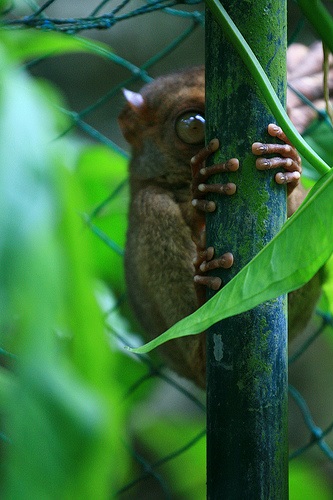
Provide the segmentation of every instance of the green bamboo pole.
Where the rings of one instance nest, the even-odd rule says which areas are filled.
[[[269,499],[280,500],[288,498],[287,426],[287,330],[286,297],[281,297],[263,304],[248,312],[226,320],[211,327],[207,333],[207,495],[209,499]],[[235,264],[230,270],[222,270],[220,275],[224,282],[228,281],[278,232],[286,217],[286,191],[275,184],[273,172],[258,172],[255,168],[255,159],[251,152],[251,144],[255,141],[271,141],[266,132],[267,125],[274,120],[255,82],[207,8],[206,17],[206,112],[207,140],[218,136],[221,146],[212,163],[238,156],[241,166],[239,172],[221,176],[221,181],[236,182],[237,195],[223,198],[213,197],[218,205],[216,212],[207,216],[207,244],[215,247],[217,255],[229,251],[234,254]],[[259,59],[281,101],[285,104],[286,0],[224,0],[223,5]]]

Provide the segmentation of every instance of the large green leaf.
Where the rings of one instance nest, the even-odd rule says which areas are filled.
[[[222,289],[217,294],[194,313],[178,322],[160,336],[134,351],[140,353],[148,352],[159,345],[171,339],[202,332],[215,323],[221,320],[248,310],[267,300],[289,292],[302,286],[321,268],[333,251],[333,169],[319,180],[296,213],[290,218],[282,229],[269,244]]]

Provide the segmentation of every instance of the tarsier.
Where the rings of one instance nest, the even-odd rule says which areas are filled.
[[[120,115],[119,120],[123,134],[131,146],[132,158],[130,164],[130,204],[125,263],[127,289],[131,305],[149,340],[159,335],[179,320],[195,311],[200,304],[199,287],[207,286],[217,290],[221,285],[221,279],[205,275],[208,270],[231,267],[233,260],[232,253],[214,257],[214,248],[203,249],[202,213],[215,210],[214,203],[205,199],[205,193],[218,191],[221,195],[232,196],[236,190],[235,184],[206,184],[207,179],[215,172],[234,171],[239,168],[238,159],[232,159],[223,164],[205,167],[205,159],[218,148],[218,140],[213,140],[204,148],[205,133],[204,128],[205,97],[204,92],[204,69],[199,67],[159,78],[147,85],[138,93],[125,90],[126,106]],[[288,194],[288,215],[292,214],[306,195],[299,183],[301,171],[301,161],[297,152],[277,125],[270,124],[268,128],[269,134],[282,140],[284,144],[253,144],[252,151],[257,156],[256,165],[259,170],[282,166],[285,171],[275,174],[277,184],[287,184]],[[182,376],[192,380],[201,387],[205,387],[205,333],[168,342],[159,348],[169,366]],[[289,327],[292,332],[305,328],[320,293],[320,278],[318,274],[309,285],[289,296]],[[266,161],[266,153],[271,159]]]

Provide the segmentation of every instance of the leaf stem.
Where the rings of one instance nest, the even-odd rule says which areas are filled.
[[[309,21],[313,27],[317,32],[322,40],[329,49],[333,54],[333,20],[331,15],[327,9],[324,6],[321,1],[317,0],[297,0],[297,3],[304,15]]]

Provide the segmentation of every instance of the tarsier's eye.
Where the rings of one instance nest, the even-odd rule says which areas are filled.
[[[176,121],[175,128],[177,134],[180,139],[184,142],[188,144],[200,144],[204,142],[205,136],[205,119],[203,115],[196,111],[188,111],[178,117]]]

